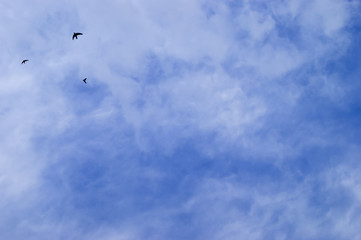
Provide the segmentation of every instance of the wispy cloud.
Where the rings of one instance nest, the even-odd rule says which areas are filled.
[[[358,162],[360,106],[357,53],[361,50],[355,43],[359,40],[358,3],[354,1],[319,0],[311,2],[297,1],[167,1],[163,0],[133,1],[74,2],[65,0],[56,2],[14,0],[0,5],[1,39],[0,74],[0,147],[0,237],[6,239],[249,239],[357,239],[359,197]],[[74,30],[85,33],[77,40],[70,40]],[[31,60],[23,65],[19,64],[25,58]],[[83,77],[89,78],[86,86],[82,81]]]

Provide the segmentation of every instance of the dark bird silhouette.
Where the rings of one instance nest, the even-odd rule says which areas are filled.
[[[84,78],[83,81],[85,84],[88,83],[86,82],[87,78]]]
[[[21,64],[24,64],[28,61],[30,61],[26,59],[24,60],[23,60]]]
[[[74,32],[72,39],[73,41],[75,37],[75,39],[78,39],[78,35],[84,35],[81,33],[76,33]]]

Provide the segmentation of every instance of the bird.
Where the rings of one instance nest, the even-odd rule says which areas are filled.
[[[74,32],[72,39],[73,41],[75,37],[77,39],[78,39],[78,35],[83,35],[83,33],[79,33],[78,31],[78,33]]]
[[[24,60],[23,60],[21,64],[24,64],[28,61],[30,61],[26,59]]]
[[[84,78],[83,81],[85,84],[88,83],[86,82],[87,78]]]

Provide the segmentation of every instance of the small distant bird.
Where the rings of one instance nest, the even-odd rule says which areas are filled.
[[[78,39],[78,35],[84,35],[81,33],[76,33],[74,32],[72,39],[73,41],[75,37],[77,39]]]
[[[87,78],[84,78],[83,81],[85,84],[88,83],[86,82]]]
[[[23,60],[21,64],[24,64],[28,61],[30,61],[26,59],[24,60]]]

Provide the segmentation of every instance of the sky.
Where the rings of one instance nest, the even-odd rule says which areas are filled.
[[[8,0],[0,3],[0,239],[58,240],[62,239],[109,240],[181,240],[185,239],[234,240],[337,240],[361,239],[358,228],[361,224],[361,65],[361,27],[360,2],[349,0],[182,0],[128,0],[78,1]],[[72,39],[73,32],[82,32],[77,41]],[[30,59],[26,64],[21,64],[22,59]]]

